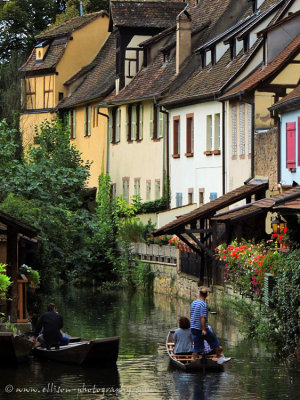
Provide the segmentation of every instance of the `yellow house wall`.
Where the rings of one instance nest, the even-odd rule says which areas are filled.
[[[85,107],[83,106],[76,108],[76,135],[75,139],[71,139],[71,144],[74,144],[79,151],[80,151],[82,160],[92,162],[90,169],[90,177],[87,183],[88,187],[98,187],[98,178],[101,172],[106,172],[106,164],[107,122],[105,117],[98,115],[98,124],[97,119],[96,109],[93,107],[91,127],[91,136],[84,136]],[[102,112],[107,113],[107,110],[103,109]],[[93,106],[97,105],[96,103],[92,105]]]
[[[61,92],[65,93],[64,83],[83,66],[90,63],[94,58],[102,46],[108,35],[108,16],[100,17],[78,30],[72,33],[73,40],[69,41],[63,56],[57,66],[58,75],[55,82],[55,101],[58,102],[58,93]]]
[[[35,127],[40,125],[43,121],[47,120],[51,121],[50,120],[56,117],[56,113],[41,113],[37,114],[21,114],[20,117],[20,129],[22,133],[23,147],[27,148],[29,144],[33,144],[35,133]]]
[[[143,106],[143,138],[140,142],[134,141],[131,143],[127,143],[126,120],[126,106],[121,106],[121,125],[120,142],[114,144],[110,143],[109,152],[109,173],[112,183],[116,183],[116,195],[123,195],[123,177],[129,177],[129,199],[134,195],[134,178],[140,178],[140,193],[142,201],[146,201],[146,181],[151,179],[151,195],[150,200],[155,200],[155,180],[160,179],[160,196],[162,196],[163,186],[163,139],[155,141],[150,138],[150,109],[151,101],[142,102]]]

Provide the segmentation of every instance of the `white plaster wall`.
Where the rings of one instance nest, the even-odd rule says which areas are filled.
[[[188,189],[193,188],[194,197],[193,201],[199,205],[199,188],[204,188],[204,203],[209,202],[209,197],[211,192],[216,192],[218,196],[222,195],[222,155],[212,155],[208,156],[204,155],[206,148],[206,116],[219,113],[221,119],[220,124],[222,127],[222,104],[219,102],[208,102],[174,109],[170,111],[170,145],[169,149],[170,157],[170,176],[171,198],[171,208],[176,207],[176,192],[182,193],[182,205],[188,204]],[[186,147],[186,114],[194,113],[194,157],[185,157]],[[180,116],[180,158],[172,158],[173,150],[173,117]],[[222,150],[222,142],[220,147]]]
[[[292,13],[299,11],[300,9],[300,0],[296,0],[289,8],[286,12],[285,16],[288,16],[289,11],[290,12],[294,12]]]
[[[155,141],[150,138],[150,105],[153,102],[143,102],[143,139],[140,141],[127,142],[127,135],[126,112],[126,106],[121,106],[121,127],[120,142],[113,144],[109,143],[109,173],[112,183],[116,183],[116,196],[122,195],[123,189],[123,177],[129,177],[129,197],[134,196],[134,178],[140,178],[140,193],[142,201],[146,201],[146,181],[151,179],[151,195],[150,200],[155,200],[155,180],[160,179],[160,193],[162,196],[163,184],[163,138]]]
[[[269,24],[273,18],[275,13],[274,13],[269,16],[269,17],[265,19],[251,31],[250,36],[250,46],[251,48],[256,41],[257,39],[257,33],[266,28]]]
[[[240,54],[239,53],[243,48],[243,41],[236,40],[236,54]]]
[[[297,165],[298,155],[298,148],[299,150],[298,144],[299,136],[300,132],[298,132],[299,127],[298,123],[298,119],[300,116],[300,110],[292,112],[290,112],[282,115],[281,118],[281,178],[280,183],[283,185],[291,185],[295,181],[300,185],[300,166]],[[286,167],[286,123],[295,121],[296,125],[296,172],[294,173],[290,172]]]

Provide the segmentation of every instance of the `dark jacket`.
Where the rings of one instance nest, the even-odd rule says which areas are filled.
[[[38,321],[36,327],[35,332],[35,336],[38,336],[42,332],[44,339],[49,345],[58,343],[62,339],[62,335],[60,330],[63,326],[63,317],[55,311],[51,311],[43,314]]]

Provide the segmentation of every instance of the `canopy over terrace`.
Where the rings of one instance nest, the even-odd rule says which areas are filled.
[[[212,219],[218,211],[223,210],[232,205],[242,200],[246,200],[246,203],[251,203],[253,195],[256,201],[257,200],[265,197],[265,192],[268,187],[268,183],[262,181],[254,180],[204,205],[191,212],[181,216],[155,231],[154,235],[157,236],[167,234],[175,234],[188,246],[196,253],[200,256],[200,260],[201,266],[199,279],[202,284],[205,272],[207,277],[208,285],[213,280],[209,278],[210,273],[208,266],[215,266],[214,249],[225,237],[226,231],[222,230],[216,230],[212,224]]]
[[[300,186],[296,186],[284,192],[271,197],[262,199],[250,204],[248,204],[233,210],[229,210],[215,215],[212,219],[213,225],[217,224],[216,231],[220,230],[221,225],[226,231],[226,237],[225,242],[229,242],[236,237],[239,241],[242,238],[263,238],[265,234],[265,218],[268,212],[281,214],[288,222],[297,222],[297,214],[300,214]],[[299,241],[300,237],[296,237],[292,239]]]
[[[19,248],[19,241],[21,238],[30,240],[36,236],[39,230],[38,229],[19,220],[5,213],[0,212],[0,233],[6,235],[7,239],[6,252],[7,274],[12,280],[9,296],[12,300],[9,307],[10,321],[13,322],[17,322],[18,316],[18,284]]]

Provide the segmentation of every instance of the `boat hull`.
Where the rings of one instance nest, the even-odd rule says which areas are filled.
[[[107,338],[88,341],[84,340],[60,347],[59,349],[52,348],[48,351],[46,348],[38,347],[34,349],[33,354],[37,357],[54,361],[72,364],[83,365],[92,365],[103,366],[116,364],[119,348],[119,337],[110,337],[112,338]]]
[[[174,330],[168,332],[166,344],[166,349],[172,365],[177,368],[186,371],[224,371],[224,366],[217,363],[217,358],[215,354],[207,355],[203,358],[200,354],[199,359],[193,360],[191,355],[176,355],[173,353],[174,345]]]

